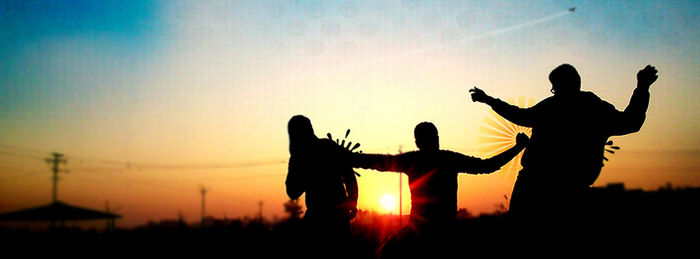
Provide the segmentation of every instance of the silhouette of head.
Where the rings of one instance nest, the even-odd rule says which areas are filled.
[[[288,123],[288,132],[290,140],[290,154],[295,154],[293,153],[299,152],[308,148],[317,138],[312,127],[310,120],[306,117],[302,115],[294,115]]]
[[[581,81],[580,76],[576,70],[572,65],[568,64],[562,64],[553,70],[549,75],[549,79],[552,84],[552,88],[551,90],[553,94],[563,96],[572,94],[580,91]]]
[[[428,122],[421,122],[416,126],[414,130],[415,142],[420,151],[434,151],[439,150],[439,138],[437,128],[432,123]]]

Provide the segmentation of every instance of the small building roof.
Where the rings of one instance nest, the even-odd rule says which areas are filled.
[[[43,206],[29,208],[0,214],[0,220],[5,221],[68,221],[87,220],[112,219],[121,218],[122,216],[117,214],[100,211],[69,205],[59,201]]]

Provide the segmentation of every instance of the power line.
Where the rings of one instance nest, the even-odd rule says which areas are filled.
[[[137,185],[144,186],[161,190],[180,193],[183,188],[190,188],[191,186],[186,187],[184,186],[175,186],[158,184],[151,182],[145,181],[131,180],[127,180],[121,179],[125,182],[123,184],[129,185],[133,184]],[[72,178],[71,181],[88,181],[90,182],[104,184],[105,182],[104,180],[96,179],[91,177],[87,177],[86,178],[84,174],[81,178]]]
[[[235,181],[252,179],[261,178],[266,178],[277,177],[286,176],[286,174],[282,173],[276,173],[278,174],[274,174],[254,175],[247,176],[233,177],[222,177],[215,179],[218,181],[222,181],[235,180]]]
[[[19,167],[16,165],[10,165],[2,164],[4,165],[0,165],[0,170],[6,171],[9,172],[32,172],[36,171],[37,168],[25,168]]]
[[[121,166],[127,169],[181,169],[219,169],[238,168],[262,166],[281,164],[287,163],[287,160],[283,159],[274,159],[265,161],[261,161],[237,163],[214,163],[192,164],[166,164],[133,162],[127,161],[122,161],[111,159],[88,157],[72,155],[65,155],[66,159],[76,160],[81,163],[85,161],[117,166]],[[39,154],[43,155],[52,153],[52,152],[28,148],[4,145],[0,144],[0,148],[8,149],[13,151],[0,151],[0,155],[4,155],[18,157],[33,159],[44,160],[44,158],[39,156],[19,153],[20,152]]]
[[[107,167],[100,168],[94,167],[96,168],[84,167],[79,167],[77,168],[71,167],[69,168],[71,172],[87,172],[85,173],[94,172],[98,173],[105,172],[124,172],[125,170],[126,169],[116,168],[105,168]]]
[[[164,183],[161,181],[154,181],[139,179],[128,178],[112,174],[109,175],[113,178],[118,178],[126,184],[136,184],[144,186],[154,187],[156,188],[179,192],[178,188],[189,188],[184,185],[180,184],[170,183]],[[75,175],[79,178],[73,178],[70,180],[86,180],[94,182],[105,183],[105,181],[96,179],[91,177],[92,175]],[[112,183],[115,181],[111,181],[108,183]]]
[[[284,164],[288,161],[281,159],[277,159],[265,161],[261,161],[240,163],[214,163],[192,164],[169,164],[147,163],[125,161],[121,161],[110,159],[93,158],[89,157],[75,156],[69,156],[67,158],[76,159],[80,162],[87,161],[118,166],[122,166],[127,169],[220,169],[237,168],[261,166],[280,164]]]
[[[129,164],[129,166],[133,168],[152,169],[219,169],[238,168],[251,167],[273,165],[280,164],[284,164],[288,161],[282,160],[276,160],[272,161],[252,162],[247,163],[227,164],[145,164],[137,163]]]
[[[30,148],[26,148],[22,147],[12,146],[1,144],[0,143],[0,148],[11,149],[15,151],[19,151],[27,153],[33,153],[43,155],[52,153],[52,151],[39,150]]]
[[[53,199],[56,200],[57,192],[57,183],[58,179],[57,172],[64,171],[58,169],[58,164],[62,163],[65,164],[67,159],[76,160],[81,164],[85,162],[92,164],[102,164],[108,166],[103,168],[97,167],[70,167],[72,172],[79,172],[100,173],[99,176],[107,176],[112,179],[116,178],[120,178],[128,184],[132,184],[131,183],[172,190],[174,186],[171,184],[185,188],[185,186],[177,183],[165,184],[160,180],[151,180],[127,178],[123,177],[125,172],[131,170],[175,170],[206,169],[226,169],[239,168],[283,164],[287,162],[286,160],[273,160],[242,163],[216,164],[163,164],[133,163],[126,161],[120,161],[109,159],[103,159],[91,157],[75,156],[68,156],[57,153],[52,153],[53,159],[47,159],[33,154],[46,154],[46,151],[28,148],[4,145],[0,145],[5,151],[0,150],[0,155],[26,159],[29,160],[44,160],[52,164],[52,171],[54,171],[53,183]],[[252,175],[236,177],[219,177],[219,180],[228,181],[237,181],[260,178],[277,177],[283,176],[283,174],[265,174],[263,175]],[[40,174],[29,174],[25,176],[19,176],[7,179],[0,180],[0,183],[4,183],[16,181],[32,177]],[[109,173],[111,172],[118,172],[119,174]],[[99,181],[93,178],[92,181]],[[27,172],[30,170],[22,170]]]
[[[114,179],[117,179],[124,184],[135,184],[148,187],[173,191],[178,191],[182,188],[191,188],[191,185],[176,182],[151,179],[138,179],[127,177],[123,174],[124,170],[120,169],[101,169],[87,170],[70,168],[72,175],[69,181],[87,181],[104,184],[107,183],[114,183]],[[287,174],[277,173],[275,174],[252,175],[235,177],[216,177],[214,180],[218,182],[239,181],[254,179],[277,177],[282,177]],[[0,179],[0,184],[12,183],[42,175],[43,171],[26,170],[22,169],[23,174]],[[98,174],[79,174],[84,172],[95,173],[100,173]],[[95,176],[107,177],[110,179],[102,178],[95,178]],[[210,176],[207,180],[212,180]],[[78,171],[78,175],[74,173]]]
[[[44,158],[39,156],[29,155],[6,151],[0,151],[0,155],[6,156],[10,156],[23,158],[30,159],[44,160]]]
[[[13,177],[6,178],[4,179],[0,179],[0,184],[7,183],[16,182],[14,181],[22,180],[28,178],[30,178],[41,175],[45,172],[39,171],[30,171],[22,175],[16,175]]]

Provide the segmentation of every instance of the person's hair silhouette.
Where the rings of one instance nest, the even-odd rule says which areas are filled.
[[[432,123],[428,122],[422,122],[417,125],[414,130],[414,134],[416,146],[421,150],[428,151],[432,151],[439,150],[439,138],[438,134],[437,129]]]
[[[553,96],[545,99],[530,108],[519,108],[487,95],[482,90],[475,87],[470,89],[472,101],[488,104],[497,113],[506,119],[521,126],[532,127],[532,138],[522,158],[522,169],[519,174],[512,193],[510,208],[510,214],[519,218],[536,219],[545,215],[565,213],[569,216],[583,215],[583,200],[588,189],[598,177],[602,167],[604,146],[610,136],[623,135],[639,131],[645,119],[645,115],[649,102],[649,87],[658,78],[656,69],[648,65],[637,74],[638,84],[625,111],[619,111],[612,105],[590,92],[581,91],[581,79],[575,68],[568,64],[563,64],[554,69],[549,75]]]
[[[526,145],[528,138],[524,133],[517,134],[517,144],[508,150],[491,158],[483,159],[473,157],[450,151],[439,149],[439,135],[436,127],[431,122],[422,122],[416,126],[414,132],[416,145],[420,150],[395,155],[363,154],[356,153],[352,154],[352,166],[383,171],[404,172],[408,177],[411,195],[411,207],[409,225],[397,233],[382,246],[381,253],[386,257],[392,257],[398,254],[404,254],[410,257],[419,257],[419,255],[446,252],[436,247],[448,248],[452,236],[448,233],[453,227],[457,212],[457,203],[458,173],[483,174],[495,172],[519,153]]]
[[[581,80],[580,76],[574,67],[569,64],[562,64],[556,68],[550,73],[549,78],[550,83],[551,81],[552,87],[551,92],[554,94],[569,95],[574,94],[580,91],[581,84]]]
[[[358,187],[354,172],[349,163],[349,158],[344,149],[329,139],[319,139],[315,134],[309,119],[301,115],[296,115],[291,118],[288,124],[288,130],[290,141],[290,156],[286,181],[286,191],[290,199],[297,199],[305,193],[307,211],[304,216],[304,222],[307,229],[305,234],[309,241],[304,246],[309,246],[309,252],[319,255],[334,256],[324,253],[335,249],[339,249],[345,245],[349,234],[349,222],[357,212]]]
[[[315,135],[313,128],[309,119],[304,116],[300,115],[294,115],[288,123],[288,131],[290,143],[289,150],[291,155],[300,154],[307,151],[318,138]]]

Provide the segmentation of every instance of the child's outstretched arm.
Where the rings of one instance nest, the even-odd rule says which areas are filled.
[[[381,171],[403,172],[402,166],[400,165],[399,160],[400,155],[389,155],[373,154],[353,153],[351,161],[352,167],[357,168],[371,169]]]
[[[495,172],[510,161],[525,148],[529,140],[528,136],[524,133],[518,133],[516,137],[516,145],[512,147],[504,152],[490,158],[481,160],[475,166],[473,165],[466,171],[473,174],[485,174]]]

